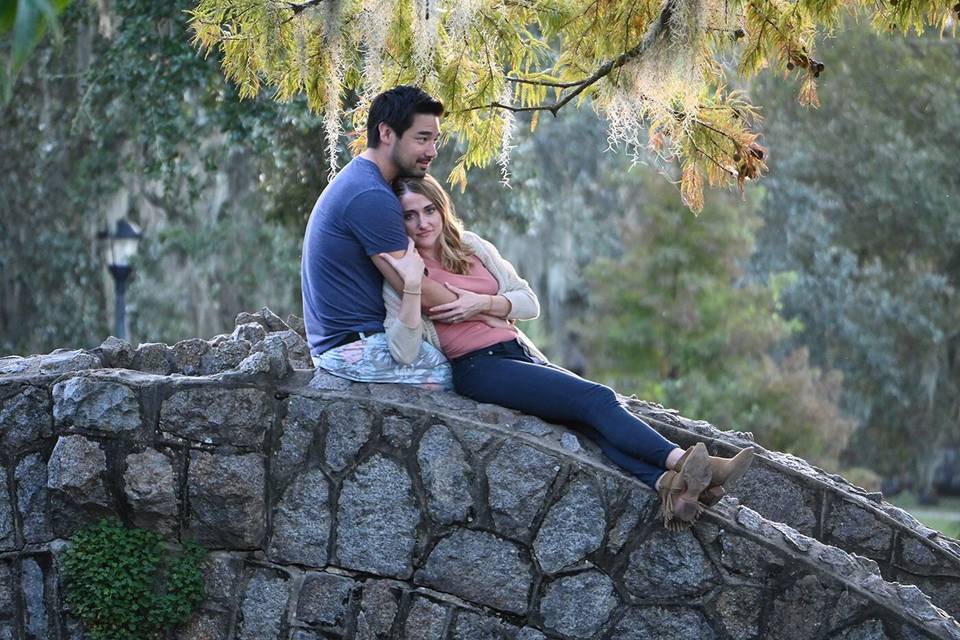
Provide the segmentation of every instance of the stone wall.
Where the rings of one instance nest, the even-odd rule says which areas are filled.
[[[737,489],[744,503],[727,497],[688,532],[669,534],[656,521],[657,496],[604,462],[593,446],[566,430],[505,409],[406,386],[356,384],[291,365],[301,345],[281,326],[268,327],[264,314],[215,341],[134,349],[113,340],[94,352],[63,352],[41,357],[0,359],[0,455],[6,472],[0,498],[0,639],[79,639],[83,633],[64,605],[59,570],[61,554],[75,529],[110,513],[176,540],[195,539],[211,551],[205,566],[208,599],[190,624],[176,633],[182,639],[448,638],[452,639],[635,638],[960,638],[960,626],[915,586],[887,582],[884,565],[825,543],[833,541],[871,550],[870,540],[889,534],[893,551],[876,544],[891,571],[908,562],[915,577],[935,577],[951,541],[928,536],[913,521],[890,526],[885,503],[770,451]],[[724,449],[744,442],[650,405],[636,406],[661,428]],[[877,506],[869,523],[841,513],[862,507],[860,499]],[[796,521],[791,495],[798,505],[810,503],[816,521]],[[161,374],[108,366],[153,367],[164,362]],[[211,365],[212,355],[238,348],[232,357]],[[211,375],[182,375],[186,366]]]
[[[659,406],[631,400],[630,407],[665,435],[685,445],[698,441],[706,441],[712,452],[721,455],[732,455],[743,446],[752,445],[761,454],[749,473],[736,486],[732,492],[742,504],[749,506],[771,520],[788,524],[806,535],[876,561],[886,579],[918,586],[938,605],[955,617],[960,616],[960,543],[920,523],[904,511],[884,501],[881,492],[871,493],[848,483],[842,477],[824,472],[793,456],[761,449],[737,432],[721,432],[706,423],[689,420]]]

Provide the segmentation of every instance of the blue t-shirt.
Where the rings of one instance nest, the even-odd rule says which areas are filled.
[[[407,249],[407,240],[399,201],[375,164],[358,156],[347,164],[322,192],[313,209],[306,227],[302,253],[301,276],[304,322],[311,351],[315,356],[329,349],[351,332],[378,332],[384,330],[385,309],[382,294],[383,277],[369,257],[376,254]]]

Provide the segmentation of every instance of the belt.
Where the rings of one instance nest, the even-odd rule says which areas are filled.
[[[336,343],[327,349],[331,349],[360,340],[377,333],[382,333],[382,331],[368,331],[366,332],[351,332],[345,335]]]

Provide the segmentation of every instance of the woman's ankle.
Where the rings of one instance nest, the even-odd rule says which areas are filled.
[[[665,467],[669,470],[674,470],[678,462],[684,453],[684,449],[677,447],[672,450],[668,455],[665,462]]]

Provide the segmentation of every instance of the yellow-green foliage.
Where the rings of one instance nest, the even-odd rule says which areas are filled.
[[[866,12],[879,30],[919,30],[930,23],[943,29],[957,20],[950,0],[622,0],[199,0],[191,18],[195,44],[207,52],[217,50],[225,75],[239,86],[242,98],[254,96],[266,85],[283,101],[305,92],[312,109],[324,113],[334,169],[344,100],[350,95],[360,96],[351,118],[359,135],[353,141],[354,151],[364,147],[362,124],[370,98],[383,89],[401,83],[418,83],[445,103],[444,134],[459,137],[464,151],[452,170],[450,181],[464,185],[469,168],[507,159],[513,111],[556,112],[588,102],[609,123],[611,144],[624,144],[634,153],[648,144],[666,160],[678,160],[683,169],[681,191],[687,206],[697,212],[703,206],[702,185],[739,186],[765,172],[765,150],[756,145],[758,117],[744,98],[727,92],[724,74],[732,60],[740,74],[749,76],[768,66],[797,77],[800,102],[817,106],[816,80],[824,67],[814,57],[814,40],[818,30],[834,31],[845,12]]]

